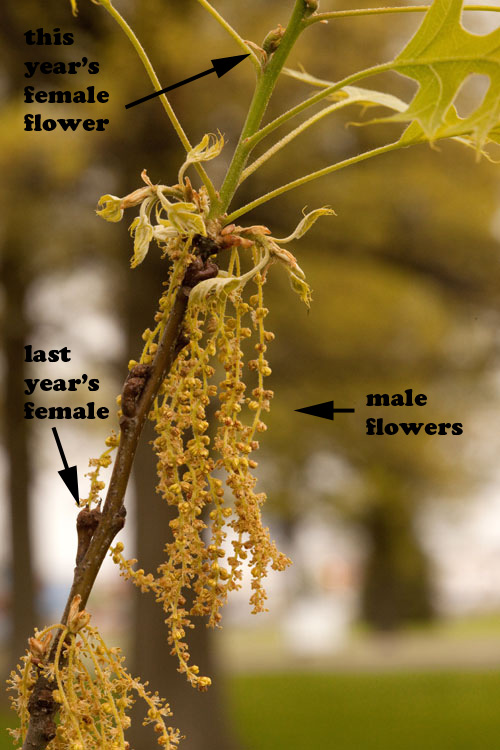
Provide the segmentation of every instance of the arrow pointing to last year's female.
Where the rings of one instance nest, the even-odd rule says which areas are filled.
[[[245,54],[243,55],[232,56],[221,58],[211,59],[213,67],[195,75],[153,93],[131,102],[125,105],[126,109],[130,108],[162,94],[189,83],[214,72],[216,73],[219,79],[244,59],[250,55]]]
[[[78,484],[77,465],[69,467],[60,441],[56,428],[51,428],[61,457],[64,465],[64,469],[59,471],[58,472],[61,477],[74,498],[78,506],[79,504],[79,491]]]

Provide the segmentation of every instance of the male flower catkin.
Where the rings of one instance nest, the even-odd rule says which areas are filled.
[[[141,682],[130,675],[123,664],[124,660],[119,648],[110,648],[104,643],[97,630],[89,625],[90,616],[85,610],[79,611],[80,597],[74,597],[66,626],[56,624],[40,632],[35,631],[35,636],[29,639],[29,648],[15,671],[10,674],[9,688],[14,694],[11,698],[12,706],[20,718],[20,727],[9,731],[18,747],[24,742],[30,718],[28,704],[38,677],[46,677],[49,686],[45,700],[57,704],[58,718],[53,727],[54,736],[47,746],[49,750],[129,750],[129,744],[125,739],[125,731],[130,725],[129,711],[137,696],[147,704],[144,724],[153,723],[159,746],[171,750],[176,750],[180,739],[178,732],[164,723],[171,714],[168,704],[156,694],[151,694]],[[49,658],[50,645],[54,637],[57,644],[54,658]]]
[[[264,611],[266,598],[263,582],[269,568],[282,571],[290,562],[276,547],[260,517],[266,494],[256,491],[255,458],[259,435],[267,429],[263,419],[274,393],[264,383],[271,373],[266,349],[275,336],[264,326],[268,311],[264,303],[264,289],[270,265],[277,263],[287,271],[292,287],[308,306],[311,292],[293,255],[280,245],[303,235],[319,216],[334,213],[329,209],[320,209],[305,216],[291,237],[276,241],[265,226],[224,226],[224,217],[209,218],[210,205],[206,189],[194,190],[184,171],[191,163],[215,157],[222,147],[222,138],[206,136],[187,157],[175,186],[154,185],[143,171],[145,186],[122,199],[107,195],[100,200],[98,214],[111,221],[119,221],[125,208],[140,204],[139,215],[130,226],[134,237],[133,267],[143,261],[153,238],[168,262],[165,285],[154,327],[144,332],[145,345],[138,364],[134,359],[129,366],[150,365],[178,294],[189,296],[189,301],[173,365],[163,381],[149,415],[155,426],[154,448],[158,461],[158,491],[178,513],[170,523],[171,537],[165,544],[165,559],[154,575],[134,568],[135,560],[125,560],[121,542],[110,551],[124,574],[144,591],[150,589],[165,610],[169,644],[191,684],[204,691],[211,679],[199,675],[198,667],[191,664],[185,632],[194,626],[193,617],[204,617],[208,626],[217,626],[221,618],[220,611],[230,591],[240,588],[243,566],[248,565],[252,579],[252,612]],[[225,270],[220,268],[220,257],[228,258]],[[233,550],[227,553],[228,534]]]

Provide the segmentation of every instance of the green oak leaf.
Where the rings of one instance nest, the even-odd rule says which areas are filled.
[[[442,138],[467,135],[479,151],[491,137],[492,131],[498,130],[500,123],[500,28],[486,35],[476,35],[465,30],[461,23],[463,0],[434,0],[420,27],[408,44],[391,64],[390,68],[419,82],[419,89],[405,112],[392,115],[384,119],[394,121],[409,121],[417,124],[427,139],[431,141]],[[473,74],[487,75],[491,81],[482,103],[466,118],[459,117],[453,103],[459,90],[468,77]],[[415,127],[410,126],[411,130],[403,135],[402,143],[414,141]]]

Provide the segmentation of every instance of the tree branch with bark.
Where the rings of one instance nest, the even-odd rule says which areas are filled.
[[[128,483],[138,442],[151,406],[166,373],[171,366],[177,354],[177,345],[187,304],[187,297],[184,290],[180,288],[147,379],[141,392],[137,394],[133,412],[120,419],[120,443],[103,510],[97,515],[96,510],[81,510],[77,520],[78,540],[77,563],[75,568],[73,582],[61,621],[64,626],[67,622],[72,602],[78,597],[81,609],[85,606],[104,559],[116,535],[125,525],[124,496]],[[53,699],[50,681],[41,673],[28,701],[31,719],[22,750],[43,750],[55,736],[55,717],[60,705]],[[58,649],[60,634],[54,639],[48,662],[54,661]],[[130,398],[129,386],[131,378],[127,377],[122,390],[122,402]]]

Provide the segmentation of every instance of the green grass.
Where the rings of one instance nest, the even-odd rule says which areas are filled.
[[[15,715],[12,711],[4,710],[0,715],[0,750],[12,750],[13,745],[10,737],[6,732],[7,727],[12,727],[16,725],[16,719]]]
[[[497,750],[500,746],[500,676],[496,673],[386,673],[382,674],[316,675],[312,674],[264,675],[237,677],[232,682],[232,700],[236,721],[246,750],[399,750]]]
[[[500,675],[494,672],[480,673],[427,673],[413,674],[395,672],[380,674],[293,674],[238,676],[230,679],[233,716],[245,750],[497,750],[500,746]],[[0,733],[0,750],[12,747],[5,731]],[[14,715],[5,713],[0,717],[2,729],[12,722]]]

